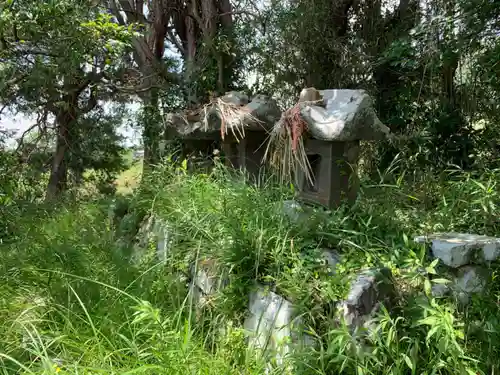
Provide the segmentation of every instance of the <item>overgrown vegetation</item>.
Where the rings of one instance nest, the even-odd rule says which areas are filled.
[[[63,0],[44,1],[10,0],[0,2],[0,115],[30,114],[34,118],[12,145],[12,134],[0,124],[0,368],[1,374],[264,374],[270,361],[247,347],[242,326],[248,304],[248,293],[258,282],[296,304],[314,342],[286,359],[291,366],[274,367],[270,372],[302,374],[497,374],[500,370],[500,290],[495,263],[488,289],[464,307],[452,297],[435,299],[430,292],[441,265],[431,260],[425,248],[412,242],[413,235],[442,231],[457,231],[498,236],[500,208],[498,151],[500,76],[499,3],[491,0],[401,0],[394,3],[376,0],[309,0],[260,2],[219,0],[153,1]],[[394,132],[390,140],[363,148],[362,190],[355,207],[329,212],[316,208],[307,221],[291,222],[283,213],[282,202],[295,195],[291,188],[264,180],[257,186],[219,165],[210,173],[187,173],[187,160],[162,159],[162,146],[174,144],[163,122],[165,113],[182,109],[195,113],[230,89],[269,94],[285,107],[295,104],[299,91],[305,87],[366,89],[375,100],[378,117]],[[345,297],[352,278],[361,269],[384,266],[393,272],[397,294],[396,303],[381,310],[364,341],[352,336],[345,326],[337,324],[334,302]],[[195,307],[189,289],[192,266],[205,268],[229,282],[200,309]],[[151,239],[139,230],[151,216],[168,224],[171,241],[166,261],[156,261],[154,238],[140,251],[134,243]],[[127,119],[142,132],[143,158],[130,157],[118,130]],[[307,163],[292,152],[302,144],[282,141],[278,132],[269,159],[297,165]],[[322,248],[335,248],[343,257],[334,274],[318,260]],[[285,124],[282,130],[295,136],[306,128]],[[141,104],[134,115],[125,108],[132,102]]]
[[[116,214],[124,217],[118,221],[108,220],[109,201],[99,199],[56,207],[38,207],[17,215],[19,208],[5,207],[3,213],[9,213],[10,232],[2,237],[1,318],[0,352],[3,373],[175,373],[264,373],[265,362],[246,348],[241,324],[247,304],[248,292],[257,281],[285,296],[299,307],[317,344],[289,358],[297,373],[418,374],[490,374],[498,371],[498,285],[494,279],[486,296],[476,298],[463,310],[451,299],[437,300],[431,297],[427,275],[436,272],[424,248],[408,239],[414,235],[434,230],[466,230],[495,234],[498,223],[484,218],[498,216],[498,193],[485,191],[499,175],[492,171],[476,176],[455,172],[444,187],[439,175],[420,182],[427,190],[416,189],[418,184],[364,186],[363,195],[351,211],[318,212],[306,222],[292,224],[282,213],[280,202],[292,195],[291,191],[271,185],[252,187],[220,166],[212,175],[189,175],[183,170],[166,164],[155,172],[130,197],[116,197]],[[397,305],[383,311],[366,343],[370,349],[362,352],[347,330],[335,325],[331,303],[345,296],[349,282],[356,270],[381,265],[391,268],[396,277],[399,293]],[[159,264],[154,256],[130,263],[130,258],[134,253],[131,242],[115,241],[132,237],[141,222],[151,213],[168,222],[174,238],[167,261]],[[229,284],[212,298],[200,317],[191,306],[186,277],[193,262],[202,258],[213,261],[219,274],[229,274]],[[344,259],[333,276],[318,261],[318,250],[323,247],[336,247]]]

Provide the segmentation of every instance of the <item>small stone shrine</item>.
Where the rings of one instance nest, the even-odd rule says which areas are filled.
[[[352,203],[356,200],[358,189],[357,165],[360,153],[360,141],[374,141],[386,138],[390,130],[380,122],[374,110],[371,97],[364,90],[330,90],[318,91],[313,88],[303,90],[314,94],[314,100],[302,100],[293,108],[296,121],[303,123],[299,136],[303,153],[307,159],[308,169],[301,168],[295,171],[295,182],[302,200],[321,205],[333,209],[343,203]],[[223,153],[226,165],[238,169],[244,169],[255,178],[261,173],[264,166],[270,135],[283,125],[283,120],[289,111],[282,113],[275,100],[267,96],[257,95],[251,101],[245,94],[238,92],[229,92],[194,112],[179,114],[166,114],[167,134],[182,137],[185,149],[200,150],[209,154],[211,145],[219,143]],[[290,142],[296,142],[296,129],[289,129],[282,133],[291,138]],[[291,152],[283,151],[288,157]]]
[[[263,158],[267,134],[282,114],[275,100],[263,95],[257,95],[250,102],[247,95],[239,92],[229,92],[222,97],[217,99],[195,113],[173,114],[167,114],[166,119],[167,130],[168,134],[182,138],[186,153],[197,150],[205,153],[209,153],[214,144],[222,149],[226,166],[237,169],[244,169],[252,176],[258,176],[263,165]]]
[[[357,165],[360,153],[360,141],[373,141],[385,139],[390,130],[380,122],[374,110],[371,97],[364,90],[325,90],[319,92],[323,99],[323,103],[303,105],[300,114],[307,124],[310,137],[305,139],[305,150],[313,179],[312,184],[303,173],[298,180],[300,195],[302,199],[318,203],[329,208],[334,208],[343,202],[352,203],[356,200],[359,186],[357,172]]]

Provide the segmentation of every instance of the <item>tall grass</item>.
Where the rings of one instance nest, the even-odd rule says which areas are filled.
[[[317,344],[289,357],[294,374],[493,374],[499,372],[499,330],[498,286],[495,277],[486,295],[475,297],[468,307],[460,309],[452,298],[435,300],[430,294],[429,275],[440,270],[423,248],[410,241],[413,235],[444,229],[491,234],[498,233],[498,172],[491,171],[475,176],[455,172],[411,181],[402,173],[381,174],[380,183],[366,183],[355,207],[331,212],[316,210],[307,221],[291,222],[282,212],[281,201],[293,197],[293,190],[262,182],[260,187],[246,184],[243,178],[218,167],[211,175],[189,175],[182,169],[164,165],[148,175],[133,195],[118,199],[122,220],[108,220],[110,202],[97,200],[56,207],[11,206],[4,220],[9,229],[0,245],[0,367],[3,374],[81,374],[262,374],[269,370],[262,356],[247,349],[241,327],[248,303],[248,292],[259,282],[296,304]],[[379,313],[363,340],[355,339],[346,327],[336,323],[335,302],[345,297],[350,282],[358,270],[376,266],[388,266],[395,276],[398,295],[396,303]],[[129,262],[133,249],[131,241],[147,214],[166,222],[173,239],[166,262],[159,263],[152,257],[144,257],[140,263]],[[226,279],[228,285],[216,293],[202,310],[193,307],[187,280],[193,264]],[[321,263],[320,249],[334,248],[343,257],[333,276]],[[273,371],[281,374],[285,369],[277,367]]]

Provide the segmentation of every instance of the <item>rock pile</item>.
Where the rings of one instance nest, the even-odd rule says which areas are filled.
[[[455,296],[463,303],[467,303],[472,294],[479,293],[484,291],[490,278],[489,264],[500,259],[500,238],[464,233],[451,233],[437,233],[425,236],[416,236],[415,242],[429,245],[431,251],[433,256],[438,259],[447,267],[452,279],[450,285],[436,284],[433,288],[433,293],[435,297],[443,297],[451,293]]]
[[[249,346],[259,350],[272,362],[283,364],[287,355],[297,350],[315,345],[315,340],[307,334],[303,320],[298,314],[296,306],[281,295],[261,285],[256,285],[248,297],[247,317],[244,324]],[[346,299],[342,301],[331,301],[338,311],[338,324],[342,318],[353,334],[360,328],[369,328],[369,323],[382,304],[386,306],[391,302],[394,292],[391,272],[387,269],[368,269],[361,272],[353,278]],[[135,238],[133,262],[140,262],[155,257],[157,261],[165,261],[174,239],[171,229],[167,222],[151,214],[144,219]],[[221,270],[213,260],[200,258],[189,270],[189,288],[194,306],[199,313],[211,300],[213,296],[229,284],[229,275]],[[321,263],[326,267],[329,274],[333,276],[337,265],[343,260],[335,250],[324,248],[318,253],[322,259]]]
[[[296,306],[285,298],[261,285],[256,285],[255,289],[249,294],[248,314],[244,324],[244,328],[247,334],[249,346],[262,351],[266,356],[274,357],[278,365],[282,366],[287,355],[297,350],[315,345],[313,337],[307,334],[305,328],[303,320],[298,314]],[[334,302],[339,311],[339,324],[342,318],[352,333],[361,328],[369,328],[370,321],[379,310],[381,304],[390,305],[394,292],[391,273],[389,269],[371,269],[360,272],[351,284],[346,300]],[[228,281],[222,282],[215,272],[200,267],[196,270],[193,266],[191,275],[193,282],[192,289],[197,305],[203,305],[204,301],[223,287]],[[340,256],[332,250],[324,248],[321,252],[325,264],[333,275],[336,266],[341,260]]]
[[[201,139],[212,138],[232,130],[238,131],[238,129],[251,130],[266,131],[270,130],[276,121],[280,118],[281,112],[275,100],[265,95],[256,95],[250,100],[246,94],[241,92],[232,91],[227,93],[219,99],[212,102],[203,107],[196,110],[173,113],[167,113],[164,119],[169,136],[176,136],[185,139]]]

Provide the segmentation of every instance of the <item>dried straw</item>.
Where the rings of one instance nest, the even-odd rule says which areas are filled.
[[[224,139],[230,129],[237,142],[245,136],[245,125],[251,122],[260,123],[261,121],[251,114],[247,106],[239,106],[235,104],[226,102],[220,98],[216,98],[211,100],[208,104],[204,105],[202,112],[203,112],[202,121],[203,122],[205,131],[209,131],[209,118],[212,113],[215,113],[221,122],[221,126],[220,130],[222,141]]]
[[[312,171],[305,149],[303,139],[303,134],[307,132],[308,127],[301,115],[301,109],[305,103],[297,103],[295,106],[289,109],[282,114],[281,118],[272,130],[264,157],[277,172],[281,182],[290,181],[294,180],[298,183],[299,170],[303,173],[307,180],[312,184],[314,183],[313,178]]]

